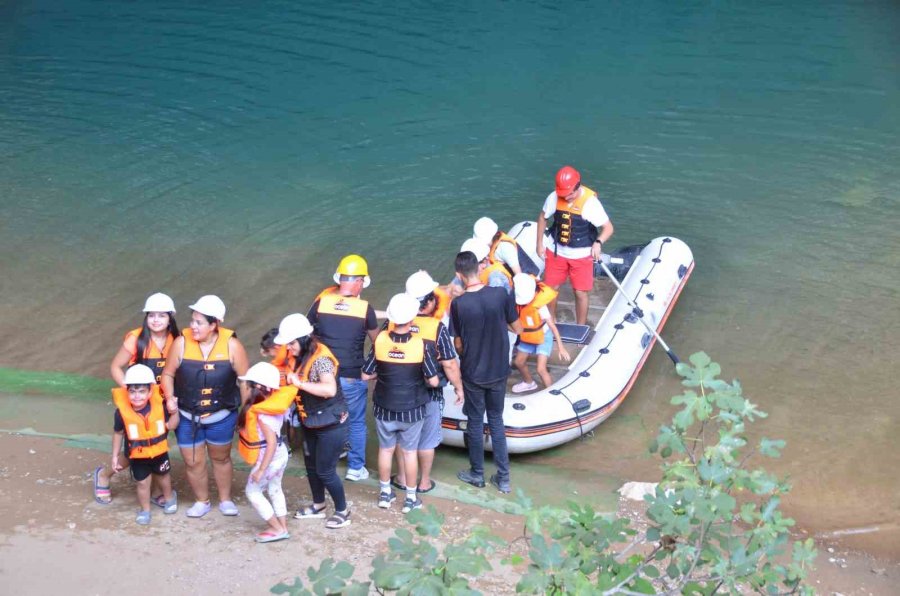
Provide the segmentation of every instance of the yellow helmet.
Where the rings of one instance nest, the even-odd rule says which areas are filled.
[[[363,288],[369,287],[371,281],[368,275],[368,270],[367,263],[364,258],[358,255],[352,254],[344,257],[339,263],[334,276],[334,282],[340,284],[340,276],[360,276],[364,277]]]

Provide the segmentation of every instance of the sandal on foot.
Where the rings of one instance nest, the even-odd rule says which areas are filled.
[[[403,485],[397,481],[397,475],[392,475],[390,478],[390,482],[391,486],[400,490],[405,491],[407,487]]]
[[[328,519],[325,524],[326,528],[331,529],[337,529],[345,527],[351,524],[349,507],[345,512],[336,512],[330,517]]]
[[[430,492],[434,490],[436,486],[436,484],[434,480],[430,480],[430,485],[429,487],[425,489],[421,488],[417,488],[417,493],[420,494],[426,493]]]
[[[149,525],[151,522],[151,513],[149,510],[145,511],[142,510],[138,512],[135,520],[137,524],[142,525]]]
[[[326,517],[325,510],[326,509],[325,505],[319,508],[312,504],[301,506],[294,515],[294,519],[301,519],[324,518]]]
[[[110,486],[101,486],[99,480],[99,473],[103,470],[103,466],[98,466],[93,473],[93,489],[95,500],[98,503],[102,505],[109,505],[111,502],[111,493]]]
[[[151,504],[158,506],[156,507],[164,508],[166,503],[163,493],[158,495],[150,499]]]
[[[269,531],[265,531],[260,533],[254,538],[257,543],[267,543],[279,541],[284,540],[290,538],[290,534],[288,532],[276,533]]]

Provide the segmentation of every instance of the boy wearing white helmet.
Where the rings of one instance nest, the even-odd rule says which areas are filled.
[[[158,503],[167,515],[177,511],[177,496],[171,485],[167,438],[169,430],[177,428],[180,419],[175,399],[164,400],[160,393],[152,370],[144,365],[138,364],[129,368],[124,375],[125,388],[117,387],[112,390],[113,400],[116,407],[110,469],[108,473],[100,466],[94,472],[94,490],[109,490],[109,486],[100,486],[102,478],[108,478],[129,466],[137,487],[137,498],[140,508],[135,522],[145,526],[151,522],[150,503],[151,478],[155,479],[162,492],[162,501]],[[109,502],[97,497],[98,502],[105,505]],[[125,456],[120,455],[124,442]]]
[[[537,355],[537,372],[545,387],[552,385],[552,379],[547,369],[548,360],[552,352],[554,337],[558,346],[560,358],[565,361],[570,361],[570,356],[564,346],[553,317],[547,305],[555,299],[558,292],[528,274],[522,273],[514,277],[516,302],[520,322],[523,328],[516,344],[516,353],[513,363],[524,379],[512,387],[512,393],[520,393],[537,390],[538,386],[531,375],[527,365],[527,360],[532,353]]]

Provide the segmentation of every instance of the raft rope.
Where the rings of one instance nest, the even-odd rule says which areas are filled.
[[[643,316],[643,311],[638,308],[640,314],[632,312],[627,313],[622,321],[614,326],[615,331],[606,345],[598,350],[598,354],[592,363],[575,379],[565,386],[558,389],[551,390],[550,393],[554,395],[562,395],[568,402],[572,408],[579,426],[580,436],[579,438],[583,440],[585,436],[583,427],[581,414],[575,409],[575,403],[566,395],[565,390],[575,384],[580,378],[590,376],[587,370],[593,367],[603,355],[610,353],[610,347],[614,341],[617,335],[619,330],[623,329],[625,324],[630,316]],[[637,307],[637,300],[643,288],[643,286],[649,284],[649,280],[654,270],[658,264],[662,262],[661,258],[664,246],[672,241],[667,237],[660,246],[657,255],[652,260],[653,264],[642,281],[642,282],[631,302]],[[648,343],[647,350],[650,347]]]

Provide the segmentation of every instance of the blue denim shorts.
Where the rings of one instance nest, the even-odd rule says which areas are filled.
[[[549,358],[552,353],[554,337],[552,332],[548,329],[544,329],[544,341],[540,344],[532,344],[518,341],[516,345],[516,350],[528,354],[536,354],[545,356]]]
[[[196,435],[194,423],[189,416],[182,415],[175,431],[177,441],[179,448],[188,448],[205,443],[218,446],[230,445],[233,440],[238,414],[233,411],[220,421],[210,424],[203,424],[202,421],[196,425]]]

